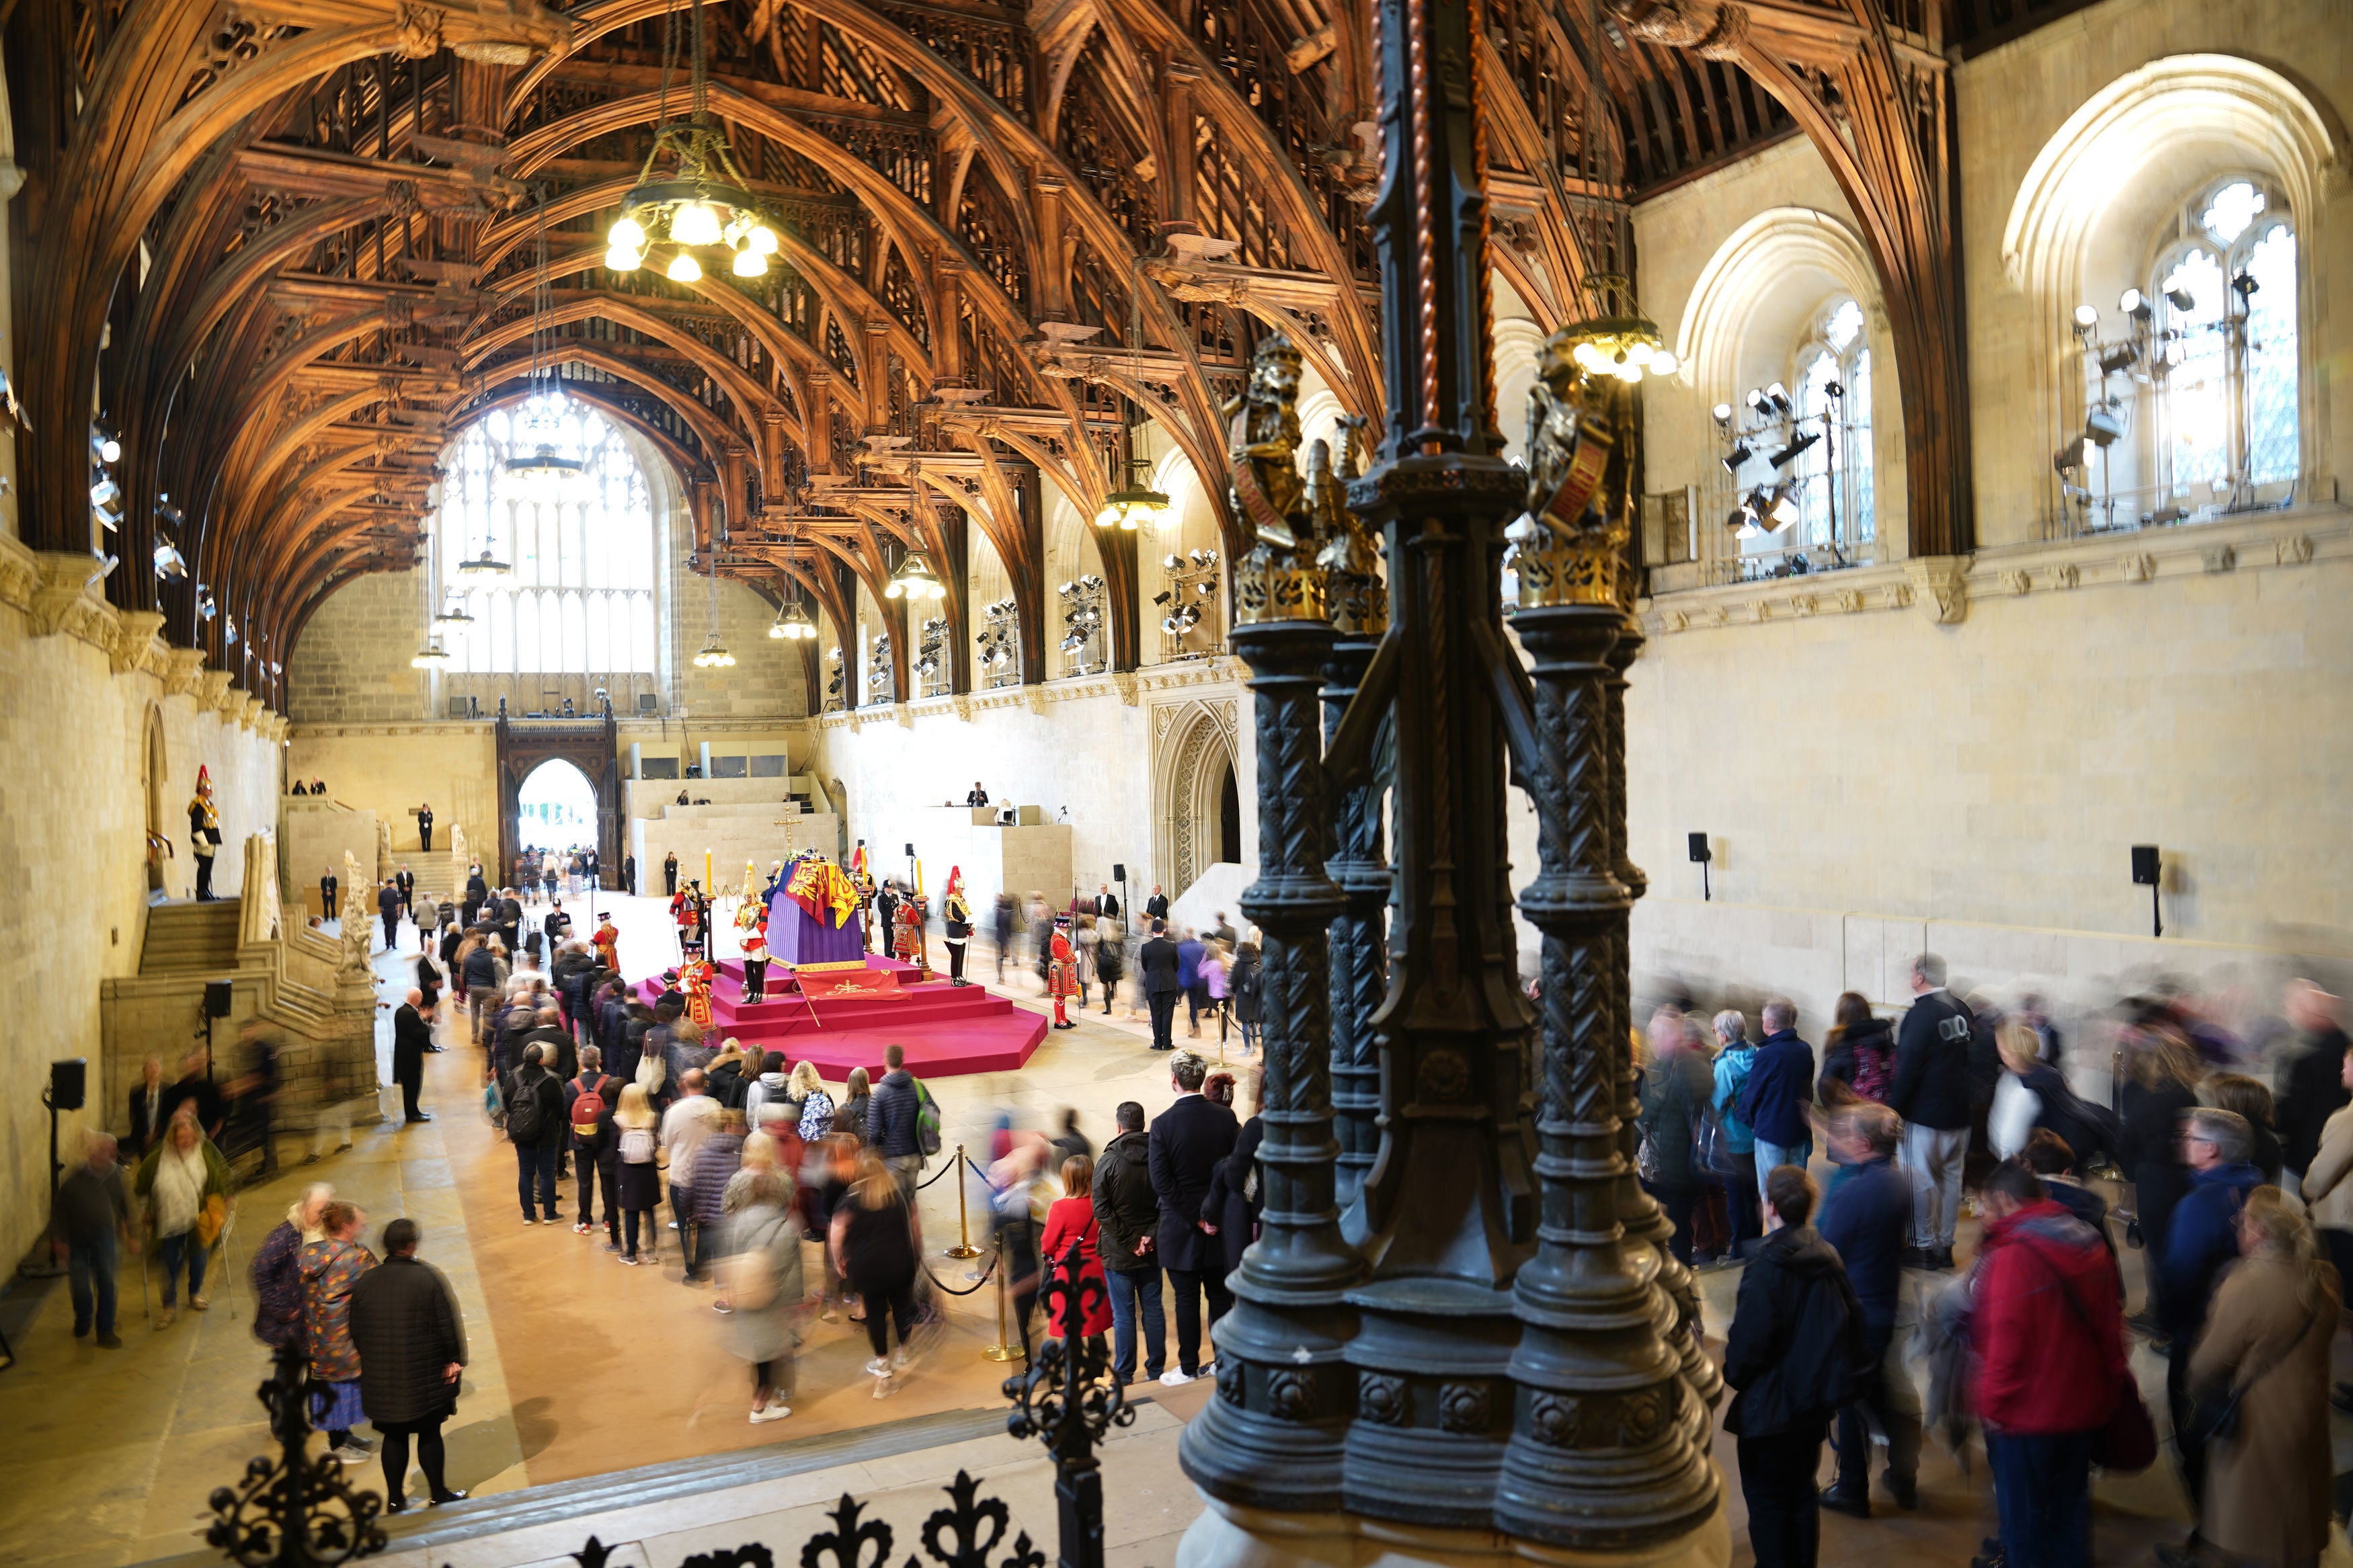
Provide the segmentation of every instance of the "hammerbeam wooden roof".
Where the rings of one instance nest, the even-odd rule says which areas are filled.
[[[522,390],[539,225],[546,225],[558,358],[573,388],[646,434],[687,482],[702,563],[764,584],[796,581],[839,617],[850,582],[879,589],[897,550],[976,525],[1004,559],[1027,617],[1045,616],[1034,492],[1052,484],[1091,511],[1127,426],[1154,418],[1207,474],[1223,467],[1217,411],[1263,331],[1291,332],[1349,411],[1379,419],[1377,284],[1362,216],[1377,186],[1367,7],[1292,0],[707,0],[712,102],[750,180],[786,222],[782,252],[764,279],[714,276],[691,287],[603,268],[601,234],[684,82],[663,72],[666,29],[686,32],[685,0],[16,0],[5,9],[8,86],[24,189],[13,204],[26,537],[44,549],[84,549],[89,449],[78,410],[94,406],[123,440],[124,560],[109,588],[128,606],[163,610],[172,639],[225,654],[188,590],[142,571],[163,497],[186,517],[183,551],[267,665],[336,584],[415,561],[435,459],[459,424]],[[1480,0],[1484,34],[1472,68],[1490,112],[1494,263],[1547,323],[1581,314],[1580,279],[1627,268],[1581,221],[1599,195],[1639,201],[1782,135],[1822,143],[1885,274],[1912,438],[1915,551],[1962,541],[1967,468],[1943,130],[1948,52],[2079,4],[2066,0]],[[247,686],[280,703],[276,679],[248,666]],[[920,496],[909,488],[908,448],[925,453]]]

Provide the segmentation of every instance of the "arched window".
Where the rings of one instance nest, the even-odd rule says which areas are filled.
[[[648,675],[656,672],[656,563],[651,497],[645,476],[616,426],[586,404],[558,395],[515,413],[496,409],[467,429],[454,445],[443,476],[443,500],[437,520],[444,599],[459,603],[473,618],[453,653],[469,674]],[[575,476],[538,488],[508,474],[507,460],[543,446],[582,465]],[[488,581],[463,567],[486,552],[512,568],[507,577]]]
[[[2088,304],[2076,311],[2086,383],[2086,442],[2062,448],[2058,467],[2081,481],[2067,492],[2092,528],[2189,521],[2290,500],[2300,467],[2296,241],[2291,216],[2274,187],[2251,175],[2229,175],[2210,184],[2178,208],[2153,248],[2142,286],[2126,289],[2107,322]]]
[[[1716,406],[1716,418],[1732,447],[1721,465],[1717,508],[1738,541],[1739,557],[1727,564],[1742,578],[1859,565],[1870,560],[1875,528],[1870,406],[1872,367],[1865,313],[1853,298],[1840,294],[1825,301],[1805,323],[1784,381],[1778,380]]]

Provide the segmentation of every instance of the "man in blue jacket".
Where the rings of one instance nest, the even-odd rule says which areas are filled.
[[[1760,1182],[1779,1165],[1805,1166],[1811,1152],[1811,1130],[1808,1116],[1815,1074],[1814,1050],[1794,1030],[1796,1009],[1788,999],[1777,997],[1766,1002],[1761,1014],[1765,1033],[1735,1111],[1754,1131],[1756,1161]]]
[[[1711,1022],[1719,1046],[1714,1065],[1715,1103],[1723,1137],[1723,1146],[1735,1169],[1725,1182],[1734,1231],[1731,1258],[1745,1258],[1762,1237],[1761,1176],[1757,1164],[1754,1131],[1736,1115],[1736,1105],[1756,1062],[1757,1047],[1747,1040],[1745,1016],[1738,1010],[1719,1012]]]
[[[1916,999],[1900,1025],[1894,1074],[1886,1102],[1905,1122],[1902,1152],[1905,1163],[1928,1175],[1916,1198],[1911,1239],[1922,1267],[1950,1269],[1971,1121],[1969,1059],[1974,1030],[1970,1011],[1946,989],[1947,967],[1941,956],[1923,952],[1913,961],[1911,984]]]
[[[2181,1152],[2190,1173],[2190,1190],[2174,1206],[2158,1265],[2157,1289],[2159,1325],[2173,1343],[2168,1369],[2168,1391],[2177,1435],[2189,1422],[2190,1401],[2188,1377],[2192,1350],[2203,1329],[2219,1274],[2240,1256],[2237,1219],[2248,1194],[2264,1182],[2262,1173],[2247,1160],[2253,1133],[2245,1119],[2231,1111],[2200,1107],[2182,1117]],[[2184,1487],[2196,1510],[2203,1500],[2204,1453],[2201,1446],[2177,1444]]]
[[[1827,1152],[1841,1168],[1829,1185],[1817,1223],[1820,1235],[1839,1253],[1860,1305],[1869,1366],[1861,1380],[1858,1398],[1840,1410],[1837,1426],[1838,1472],[1835,1483],[1821,1493],[1821,1506],[1859,1518],[1868,1518],[1870,1426],[1884,1435],[1889,1447],[1884,1481],[1899,1508],[1917,1508],[1916,1479],[1922,1436],[1921,1402],[1894,1347],[1900,1298],[1900,1267],[1912,1212],[1911,1184],[1892,1164],[1902,1134],[1899,1120],[1883,1106],[1863,1101],[1836,1112],[1826,1128]]]

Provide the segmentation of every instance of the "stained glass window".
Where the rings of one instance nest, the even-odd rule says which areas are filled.
[[[656,563],[650,493],[645,477],[616,428],[593,408],[561,395],[525,411],[495,410],[461,434],[445,468],[443,503],[438,517],[444,593],[461,596],[474,622],[453,635],[459,668],[479,674],[565,673],[586,675],[654,673],[656,666]],[[504,464],[543,443],[585,466],[575,480],[526,494],[509,482]],[[513,568],[510,580],[489,584],[457,569],[460,561],[481,556],[485,547]]]

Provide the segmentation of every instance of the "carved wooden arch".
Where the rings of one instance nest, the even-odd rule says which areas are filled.
[[[569,762],[586,777],[597,799],[597,833],[600,886],[615,889],[621,861],[622,794],[617,723],[609,711],[597,721],[517,721],[501,716],[494,725],[501,836],[498,855],[502,884],[513,885],[520,844],[520,790],[529,775],[548,762]]]

